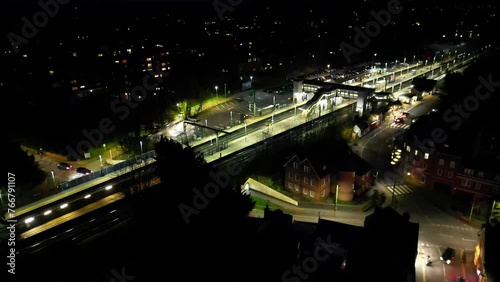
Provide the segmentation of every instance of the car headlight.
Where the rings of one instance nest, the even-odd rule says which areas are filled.
[[[440,260],[443,260],[443,257],[440,257]]]
[[[451,260],[448,260],[446,261],[448,265],[449,264],[451,263]]]

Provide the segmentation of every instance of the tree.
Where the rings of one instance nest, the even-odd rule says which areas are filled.
[[[178,270],[212,260],[214,254],[220,256],[227,251],[233,251],[233,247],[244,234],[246,219],[254,204],[250,197],[241,193],[237,182],[221,180],[226,185],[218,184],[218,191],[213,189],[215,184],[214,175],[221,175],[221,170],[217,169],[206,163],[202,154],[198,154],[189,146],[185,147],[174,140],[163,137],[153,146],[157,154],[156,161],[156,174],[161,180],[161,184],[155,186],[136,194],[132,195],[130,202],[139,224],[137,228],[148,242],[152,249],[145,248],[148,257],[156,257],[157,253],[166,254],[175,257],[180,263],[172,268]],[[153,262],[157,266],[147,265],[149,270],[167,264],[167,258],[161,258]],[[211,194],[207,196],[206,188],[210,182],[212,186]],[[188,259],[190,263],[185,265],[182,258]],[[189,216],[186,222],[186,214],[190,212]]]
[[[4,150],[5,158],[4,175],[14,175],[16,187],[22,187],[26,184],[29,187],[33,187],[43,181],[46,177],[44,172],[39,167],[34,156],[29,154],[27,151],[23,151],[20,144],[7,139],[2,139],[2,147]],[[16,192],[20,192],[16,188]]]

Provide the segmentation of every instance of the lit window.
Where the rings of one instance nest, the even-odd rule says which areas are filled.
[[[296,190],[298,193],[299,189],[299,185],[295,184],[294,185],[295,192]]]
[[[418,154],[418,150],[415,150],[415,151],[414,155],[417,156]]]
[[[310,197],[314,197],[315,196],[315,192],[311,190],[309,192]]]
[[[308,194],[308,189],[303,188],[303,194],[306,195]]]
[[[406,147],[407,152],[410,152],[411,151],[411,147],[409,146]]]
[[[293,189],[293,183],[289,182],[288,183],[288,187],[289,189]]]
[[[464,169],[464,173],[468,175],[473,175],[474,174],[474,170],[470,169]]]

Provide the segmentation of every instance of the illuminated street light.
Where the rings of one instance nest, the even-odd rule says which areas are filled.
[[[83,197],[86,199],[87,199],[91,197],[91,194],[87,194],[87,195]]]
[[[60,209],[63,209],[67,207],[69,205],[65,203],[66,204],[62,204],[60,207]]]
[[[33,217],[28,217],[30,218],[25,219],[25,223],[27,224],[35,220],[34,219]]]
[[[113,188],[111,187],[113,186],[109,185],[105,187],[105,190],[109,190]]]
[[[48,210],[44,212],[44,214],[45,216],[51,214],[52,211],[50,210]]]
[[[143,154],[143,144],[141,140],[140,142],[141,154]]]
[[[215,86],[216,96],[217,99],[218,97],[218,92],[217,89],[218,91],[218,86]]]
[[[56,185],[55,180],[55,176],[54,171],[51,171],[51,175],[53,180],[54,188]]]

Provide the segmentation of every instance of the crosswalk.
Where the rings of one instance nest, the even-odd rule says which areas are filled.
[[[385,186],[390,192],[392,194],[396,196],[407,195],[405,194],[410,194],[414,193],[413,189],[404,184],[402,185],[385,185]]]
[[[410,125],[406,124],[398,123],[394,122],[389,126],[393,128],[406,129],[410,127]]]

